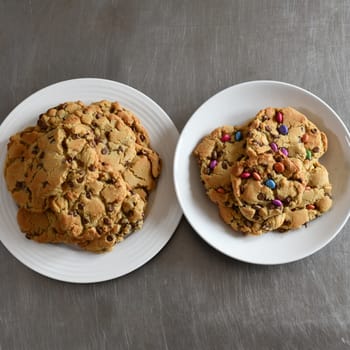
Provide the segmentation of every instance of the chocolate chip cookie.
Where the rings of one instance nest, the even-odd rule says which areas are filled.
[[[268,108],[261,110],[253,120],[243,127],[231,126],[226,126],[215,129],[211,134],[202,139],[193,152],[197,158],[200,169],[201,180],[211,201],[217,204],[221,218],[236,231],[257,235],[272,230],[284,231],[297,228],[327,211],[332,206],[331,193],[331,186],[328,179],[328,172],[317,160],[327,151],[328,145],[326,134],[321,131],[305,116],[291,107],[285,108]]]
[[[224,126],[216,129],[202,139],[195,149],[193,153],[197,159],[200,169],[200,178],[206,190],[222,188],[225,191],[231,191],[231,184],[230,175],[232,166],[236,160],[244,156],[245,136],[245,127],[240,128],[232,126]]]
[[[52,242],[75,243],[88,250],[104,251],[108,249],[128,234],[142,227],[144,215],[149,193],[155,188],[161,169],[160,157],[150,146],[150,142],[147,132],[136,117],[118,104],[105,101],[97,102],[87,106],[80,101],[61,104],[40,115],[37,125],[26,129],[11,137],[9,142],[5,168],[5,177],[8,189],[19,207],[18,220],[21,229],[28,237],[41,242]]]
[[[223,126],[218,128],[202,139],[193,152],[197,159],[200,169],[200,174],[201,180],[211,201],[217,204],[220,215],[224,222],[231,226],[233,230],[245,233],[262,234],[262,225],[250,221],[243,216],[240,211],[235,198],[232,193],[231,176],[232,167],[236,161],[244,157],[245,151],[245,141],[246,127]],[[269,226],[273,225],[269,218],[264,224]]]
[[[329,210],[332,205],[332,185],[330,184],[328,171],[324,166],[317,161],[308,161],[303,163],[307,171],[307,184],[303,193],[301,203],[294,208],[288,207],[284,209],[285,215],[285,219],[283,223],[279,228],[280,231],[283,231],[292,229],[296,229],[306,224],[310,221],[318,217]]]
[[[306,186],[307,180],[307,173],[301,161],[296,158],[287,157],[281,152],[274,153],[267,153],[256,156],[247,156],[235,164],[232,169],[232,181],[233,193],[237,201],[241,213],[244,217],[253,222],[264,224],[267,219],[274,217],[278,217],[277,223],[283,224],[285,218],[284,207],[295,208],[302,202],[302,196]],[[279,228],[265,225],[264,231],[268,231]]]
[[[328,145],[326,134],[318,129],[315,124],[310,121],[307,117],[298,111],[291,107],[283,108],[274,108],[270,107],[260,111],[255,118],[250,124],[248,128],[247,139],[247,148],[249,148],[257,154],[262,154],[269,151],[275,152],[280,149],[285,155],[305,161],[304,160],[318,159],[327,151]]]

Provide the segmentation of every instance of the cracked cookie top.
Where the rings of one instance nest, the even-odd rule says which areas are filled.
[[[9,142],[4,174],[7,186],[19,208],[18,221],[21,229],[28,237],[40,242],[60,242],[77,244],[87,250],[106,251],[128,234],[142,227],[145,210],[149,194],[155,187],[161,170],[160,156],[151,148],[148,134],[136,116],[116,102],[102,101],[93,103],[87,106],[79,101],[64,103],[41,114],[36,126],[30,127],[12,136]]]

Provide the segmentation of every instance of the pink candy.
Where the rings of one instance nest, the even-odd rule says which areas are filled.
[[[278,147],[276,143],[272,142],[271,144],[270,142],[270,146],[273,152],[277,152],[278,151]]]
[[[226,142],[230,140],[231,138],[232,137],[228,134],[224,134],[223,136],[222,134],[221,140],[222,142]]]
[[[282,146],[281,151],[287,158],[289,154],[289,153],[287,149],[283,147]]]
[[[248,172],[244,172],[239,176],[243,179],[246,179],[250,177],[251,175],[252,174]]]
[[[283,121],[283,116],[282,111],[281,113],[280,111],[276,113],[276,120],[278,123],[282,123]]]
[[[209,165],[209,167],[212,171],[217,165],[217,160],[212,160]]]

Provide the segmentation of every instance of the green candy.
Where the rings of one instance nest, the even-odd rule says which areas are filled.
[[[312,156],[312,152],[310,150],[306,150],[306,159],[311,160]]]

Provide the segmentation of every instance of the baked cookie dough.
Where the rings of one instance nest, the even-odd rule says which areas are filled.
[[[327,150],[328,146],[327,138],[324,132],[320,131],[307,117],[293,108],[289,107],[285,108],[274,108],[270,107],[260,111],[249,125],[246,139],[247,143],[247,148],[249,148],[257,154],[262,154],[267,152],[280,150],[291,157],[303,160],[319,159]]]
[[[330,184],[328,171],[324,166],[317,161],[308,161],[303,163],[307,171],[308,179],[307,184],[303,193],[301,203],[294,208],[289,207],[285,208],[285,220],[278,230],[283,231],[292,229],[296,229],[320,216],[331,208],[332,204],[332,185]]]
[[[232,169],[232,183],[233,193],[239,206],[240,211],[243,216],[252,222],[263,223],[268,219],[275,217],[275,225],[271,227],[265,225],[264,231],[268,231],[276,229],[278,223],[282,224],[285,218],[284,207],[296,208],[301,202],[303,193],[307,182],[307,173],[300,160],[284,156],[281,152],[262,154],[256,157],[246,157],[235,164]]]
[[[225,191],[232,191],[231,184],[231,169],[233,164],[239,159],[244,156],[245,139],[246,127],[223,126],[216,129],[202,139],[193,152],[193,153],[197,160],[200,170],[200,178],[206,190],[208,191],[212,189],[221,189]]]
[[[19,207],[18,220],[21,229],[29,238],[39,242],[70,243],[76,244],[87,250],[96,251],[108,251],[125,236],[142,227],[149,193],[154,189],[161,170],[160,156],[151,148],[148,134],[136,116],[116,103],[105,101],[93,103],[87,106],[80,101],[66,103],[50,109],[39,117],[37,125],[23,130],[10,138],[4,174],[8,189]]]
[[[304,115],[291,107],[283,108],[274,108],[270,107],[260,111],[252,121],[243,126],[227,126],[219,127],[202,139],[193,151],[199,165],[201,181],[210,200],[217,205],[221,217],[233,230],[246,234],[258,235],[268,231],[285,231],[298,228],[329,210],[332,204],[331,189],[327,169],[317,161],[327,150],[328,144],[326,135]]]

